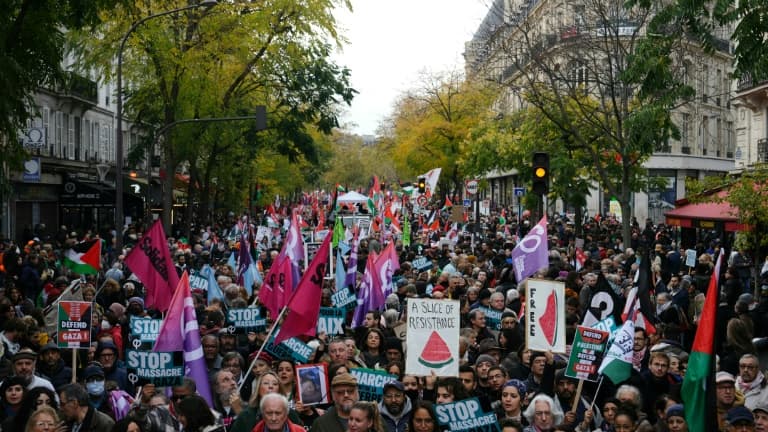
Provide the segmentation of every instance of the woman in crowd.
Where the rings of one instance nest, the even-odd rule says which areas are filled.
[[[452,377],[445,377],[437,380],[436,385],[436,402],[439,404],[449,403],[463,400],[469,398],[469,395],[466,389],[458,378]]]
[[[368,331],[363,343],[363,347],[361,348],[362,356],[366,366],[369,368],[373,368],[378,364],[382,364],[386,362],[386,358],[383,354],[382,345],[384,338],[383,332],[377,328],[370,328]]]
[[[556,405],[551,397],[541,393],[534,397],[529,405],[524,412],[524,416],[530,425],[525,428],[526,432],[550,431],[556,425],[561,423],[564,417],[562,410]]]
[[[2,417],[3,430],[11,430],[6,428],[6,424],[10,427],[14,418],[20,410],[26,391],[26,384],[23,378],[18,376],[14,376],[6,378],[0,386],[0,405],[3,409],[0,412],[0,417]]]
[[[295,369],[294,363],[290,360],[281,359],[277,363],[276,370],[280,386],[279,392],[285,396],[291,401],[293,401],[296,386]]]
[[[636,411],[630,408],[620,407],[616,414],[614,424],[614,432],[635,432],[637,428],[638,418]]]
[[[47,406],[43,406],[32,414],[29,418],[24,429],[24,432],[48,432],[56,430],[60,422],[57,412],[52,408]],[[22,429],[13,429],[17,431]]]
[[[501,392],[501,403],[496,410],[496,414],[499,421],[506,419],[513,419],[527,426],[527,422],[522,415],[523,408],[527,390],[524,382],[517,379],[508,380],[502,387]]]
[[[681,404],[675,404],[668,408],[666,414],[666,421],[667,429],[671,432],[688,432],[688,427],[687,423],[685,419],[684,406]]]
[[[385,431],[377,403],[360,401],[354,404],[350,412],[348,422],[348,432],[385,432]]]
[[[618,399],[614,398],[608,398],[603,402],[602,411],[601,410],[603,420],[596,431],[605,432],[612,432],[616,413],[621,403]]]
[[[402,381],[403,377],[404,369],[403,362],[395,361],[387,364],[385,370],[390,374],[396,376],[398,381]]]
[[[224,426],[216,424],[216,420],[206,401],[201,397],[197,395],[191,395],[179,401],[175,406],[177,417],[185,432],[224,432]]]
[[[22,401],[16,416],[7,419],[2,423],[2,431],[19,431],[23,430],[29,418],[34,412],[43,407],[49,407],[58,410],[58,402],[57,404],[55,393],[49,389],[42,387],[36,387],[27,392]]]
[[[435,412],[432,403],[425,401],[419,401],[414,403],[412,411],[412,415],[409,421],[408,430],[410,432],[437,432],[440,430]]]
[[[144,429],[136,419],[129,417],[127,417],[115,423],[113,427],[112,432],[144,432]]]

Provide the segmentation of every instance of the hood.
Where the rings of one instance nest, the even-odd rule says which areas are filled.
[[[409,397],[405,396],[405,405],[403,409],[399,415],[395,416],[390,413],[387,408],[383,401],[379,402],[379,409],[382,415],[385,415],[390,418],[397,422],[404,417],[409,414],[412,409],[412,405],[411,401]]]

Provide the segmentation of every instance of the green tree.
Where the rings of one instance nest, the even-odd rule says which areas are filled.
[[[113,8],[117,0],[9,0],[4,3],[0,26],[0,73],[0,151],[3,155],[4,166],[0,166],[0,197],[9,190],[8,171],[18,169],[26,155],[17,138],[19,132],[35,114],[32,97],[41,87],[54,88],[68,85],[63,68],[63,61],[65,50],[65,29],[89,28],[99,22],[98,11]]]

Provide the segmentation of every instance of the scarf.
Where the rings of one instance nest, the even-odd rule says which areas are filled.
[[[644,358],[648,348],[646,347],[639,351],[633,351],[633,358],[632,360],[633,368],[639,372],[641,370],[642,362]]]

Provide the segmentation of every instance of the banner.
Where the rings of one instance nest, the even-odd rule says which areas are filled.
[[[275,358],[278,359],[292,359],[299,363],[307,363],[314,350],[306,344],[305,344],[295,337],[286,340],[276,345],[274,342],[276,334],[273,334],[267,342],[266,342],[264,350]]]
[[[343,308],[337,308],[321,307],[317,327],[317,334],[324,333],[328,335],[335,335],[344,334],[344,324],[347,312],[347,310]]]
[[[566,353],[565,332],[565,287],[563,282],[535,279],[529,279],[526,284],[525,327],[526,343],[528,348],[533,351],[551,351],[555,353]]]
[[[440,404],[436,404],[435,407],[438,423],[446,430],[453,432],[463,431],[482,432],[499,432],[499,428],[496,416],[493,412],[485,413],[482,409],[478,398],[473,398],[451,403]]]
[[[575,337],[573,342],[568,364],[565,371],[565,375],[569,377],[596,382],[599,377],[598,371],[608,342],[609,333],[589,327],[577,326]]]
[[[501,319],[503,311],[499,311],[491,308],[483,307],[477,307],[480,311],[484,312],[486,321],[486,328],[493,330],[501,330]]]
[[[332,294],[331,299],[332,305],[337,308],[341,308],[354,309],[357,305],[357,297],[351,292],[349,288],[344,288]]]
[[[162,321],[161,319],[143,318],[132,316],[129,323],[129,342],[131,347],[138,350],[141,349],[152,349],[154,344],[158,337]]]
[[[352,368],[349,373],[356,378],[360,401],[373,401],[378,402],[383,399],[384,385],[389,382],[397,380],[397,377],[381,370],[361,368]]]
[[[190,289],[194,292],[208,292],[209,281],[207,277],[197,270],[191,270],[189,276],[190,285]]]
[[[458,377],[459,367],[459,346],[460,308],[459,301],[422,299],[409,298],[407,305],[407,323],[406,350],[409,354],[406,358],[406,374],[421,376],[429,376],[433,371],[439,376],[449,376]]]
[[[246,334],[250,332],[264,332],[266,325],[266,317],[263,316],[261,307],[248,307],[246,308],[231,308],[227,310],[226,322],[230,332],[230,334]]]
[[[135,386],[143,385],[147,383],[151,383],[157,386],[172,386],[181,384],[183,378],[185,374],[184,360],[182,352],[160,352],[148,351],[126,350],[126,365],[128,372],[128,380]]]
[[[91,341],[92,302],[68,301],[60,301],[58,305],[57,333],[58,348],[89,349]]]

